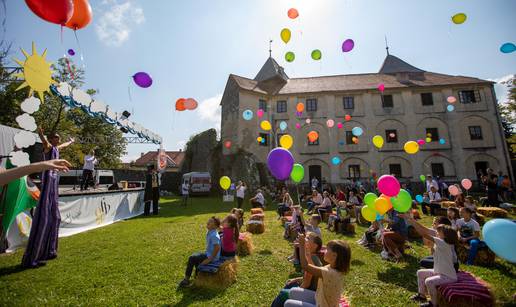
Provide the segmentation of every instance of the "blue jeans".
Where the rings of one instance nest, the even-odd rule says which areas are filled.
[[[194,253],[189,257],[185,274],[185,278],[188,279],[191,277],[194,268],[198,269],[197,268],[204,260],[208,258],[206,254],[207,253]]]
[[[474,263],[474,261],[478,252],[478,249],[486,246],[485,242],[481,241],[478,239],[473,239],[469,241],[470,247],[468,258],[466,264],[471,265],[475,264]]]
[[[285,301],[289,298],[289,293],[291,288],[298,287],[301,285],[297,282],[293,282],[295,283],[286,284],[284,288],[282,289],[278,295],[274,300],[271,305],[271,307],[281,307],[283,306]]]
[[[291,289],[289,295],[289,299],[285,302],[284,306],[289,307],[301,306],[304,307],[316,307],[316,300],[315,296],[316,292],[311,290],[310,290],[297,287]]]
[[[311,201],[309,201],[305,204],[307,204],[307,207],[308,211],[311,211],[315,205],[315,203]]]

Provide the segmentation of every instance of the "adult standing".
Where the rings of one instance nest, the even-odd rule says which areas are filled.
[[[182,183],[181,187],[182,201],[182,205],[186,206],[188,201],[189,196],[190,186],[189,181],[186,181],[186,180]]]
[[[313,177],[311,181],[311,186],[312,190],[318,189],[319,185],[319,180],[315,177]]]
[[[59,176],[57,170],[51,169],[43,172],[41,177],[42,181],[40,198],[33,217],[31,229],[28,244],[22,259],[22,266],[31,268],[46,264],[43,262],[57,257],[58,239],[58,235],[61,218],[58,207],[58,188]],[[67,142],[60,144],[61,139],[58,134],[53,132],[49,134],[48,139],[44,134],[43,129],[39,128],[38,131],[43,147],[43,160],[50,160],[59,159],[59,150],[65,148],[74,142],[73,137]]]
[[[260,189],[258,189],[255,196],[249,200],[253,209],[258,207],[263,209],[264,208],[265,200],[264,195],[263,197],[262,190]]]
[[[84,163],[83,168],[82,179],[80,189],[81,191],[86,190],[88,190],[88,187],[91,180],[92,186],[94,186],[94,182],[93,177],[94,167],[98,162],[98,160],[96,159],[94,150],[92,149],[84,158]]]
[[[146,184],[144,198],[145,205],[144,210],[144,215],[147,216],[150,214],[150,204],[152,201],[153,214],[156,215],[158,214],[159,196],[159,180],[158,175],[153,164],[152,164],[147,167]]]
[[[492,173],[492,174],[488,176],[487,185],[487,203],[485,203],[489,206],[499,206],[499,201],[498,194],[499,196],[498,185],[498,177],[496,174]]]
[[[430,192],[431,191],[431,187],[434,186],[438,189],[439,185],[437,181],[434,179],[433,179],[432,175],[427,175],[426,178],[426,192]]]
[[[237,206],[239,208],[241,208],[245,197],[246,186],[244,182],[240,181],[239,180],[236,188]]]

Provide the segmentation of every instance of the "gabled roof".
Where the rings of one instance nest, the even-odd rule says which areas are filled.
[[[168,167],[179,167],[181,164],[183,160],[185,155],[184,151],[166,151],[166,153],[168,157]],[[149,151],[136,160],[134,163],[135,166],[146,166],[149,164],[154,163],[157,161],[157,157],[158,153],[157,151]]]
[[[276,77],[278,77],[284,80],[288,80],[289,78],[285,73],[283,67],[282,67],[271,57],[269,57],[258,73],[254,79],[256,81],[260,82],[272,79]]]
[[[408,73],[421,73],[425,71],[411,65],[395,56],[391,55],[387,55],[379,72],[381,74],[385,74]]]

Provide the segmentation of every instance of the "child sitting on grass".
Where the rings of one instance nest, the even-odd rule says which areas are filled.
[[[295,232],[297,237],[297,235],[301,230],[302,229],[304,233],[304,224],[301,216],[303,213],[300,205],[296,205],[292,206],[292,220],[291,222],[287,222],[285,223],[285,227],[284,238],[289,240],[291,232]]]
[[[331,215],[328,219],[328,225],[327,229],[333,231],[337,231],[337,224],[340,223],[348,224],[350,221],[349,210],[345,201],[339,201],[337,202],[336,203],[336,215]]]
[[[384,229],[383,225],[382,220],[374,220],[371,225],[366,231],[361,239],[357,241],[357,243],[365,247],[372,247],[378,242],[381,237],[382,233]]]
[[[441,224],[436,227],[436,233],[433,231],[423,226],[411,217],[405,214],[405,217],[410,225],[411,225],[425,238],[434,242],[434,264],[433,269],[421,269],[417,271],[418,287],[418,294],[412,297],[413,300],[422,302],[421,306],[433,306],[437,304],[437,286],[455,282],[457,281],[456,271],[454,267],[454,247],[458,241],[457,232],[447,225]],[[430,296],[430,302],[426,302],[426,295],[427,291]]]
[[[321,237],[321,230],[319,226],[320,222],[321,222],[321,218],[320,216],[316,214],[312,214],[310,220],[307,222],[305,222],[303,218],[303,214],[302,211],[300,215],[303,220],[304,227],[306,232],[312,232]]]
[[[208,231],[206,235],[206,251],[201,253],[195,253],[190,256],[188,260],[187,266],[184,279],[179,283],[179,287],[185,287],[190,285],[190,278],[192,273],[195,266],[196,270],[199,265],[205,265],[218,260],[220,256],[221,244],[220,237],[218,231],[220,224],[220,220],[213,216],[208,221],[206,227]]]
[[[230,214],[223,220],[222,225],[223,226],[222,233],[221,245],[222,247],[221,256],[226,257],[235,257],[236,253],[237,244],[239,239],[239,234],[238,221],[236,215]]]
[[[300,257],[302,269],[306,272],[312,275],[312,278],[318,278],[318,282],[316,291],[311,290],[298,287],[292,288],[289,293],[289,299],[285,302],[284,306],[288,307],[297,306],[338,306],[342,294],[343,278],[345,273],[349,272],[351,260],[351,250],[349,246],[345,241],[339,240],[333,240],[328,243],[326,252],[323,260],[330,264],[323,267],[318,267],[308,263],[308,258],[310,258],[310,254],[305,244],[305,237],[302,233],[299,237]]]
[[[234,208],[231,210],[231,214],[233,214],[236,216],[238,225],[238,229],[240,230],[244,223],[244,210],[240,208]]]

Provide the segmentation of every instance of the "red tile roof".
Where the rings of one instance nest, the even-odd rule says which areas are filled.
[[[169,159],[168,163],[168,167],[179,167],[183,161],[185,156],[185,152],[183,151],[166,151],[167,156],[168,154]],[[135,166],[146,166],[151,163],[155,163],[157,159],[157,156],[158,152],[156,151],[149,151],[136,160],[134,163]]]

